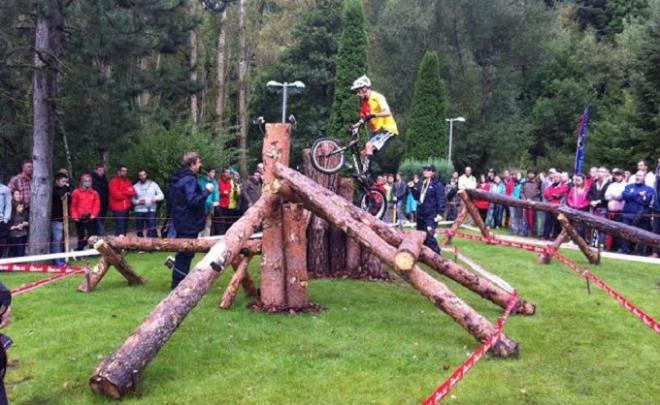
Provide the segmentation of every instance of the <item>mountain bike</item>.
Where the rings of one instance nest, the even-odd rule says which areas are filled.
[[[340,171],[344,167],[354,169],[352,175],[356,180],[359,185],[361,193],[359,200],[359,205],[361,209],[382,220],[382,218],[387,210],[387,200],[384,188],[378,185],[374,185],[372,181],[362,170],[362,163],[360,157],[360,141],[359,137],[360,129],[365,123],[364,119],[353,125],[349,130],[351,137],[350,141],[344,145],[342,141],[328,137],[323,137],[314,141],[311,148],[311,160],[314,167],[321,172],[327,174],[334,174]],[[346,162],[346,153],[350,153],[351,163]]]

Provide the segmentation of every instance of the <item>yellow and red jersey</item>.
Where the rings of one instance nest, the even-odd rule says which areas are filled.
[[[371,114],[378,114],[384,111],[391,111],[384,96],[377,92],[371,90],[370,96],[367,99],[363,99],[360,110],[360,114],[361,118],[364,118]],[[389,132],[395,135],[398,135],[398,129],[395,121],[392,115],[385,117],[375,117],[370,120],[369,123],[372,133],[383,131]]]

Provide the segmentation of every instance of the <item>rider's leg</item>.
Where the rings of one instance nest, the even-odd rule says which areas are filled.
[[[369,174],[370,166],[372,159],[373,161],[373,156],[375,147],[374,147],[373,143],[369,142],[367,142],[365,146],[363,162],[363,167],[362,169],[365,174]]]

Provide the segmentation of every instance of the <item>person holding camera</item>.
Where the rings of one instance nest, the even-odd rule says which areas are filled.
[[[11,344],[11,339],[0,333],[0,405],[7,405],[8,402],[4,385],[4,377],[7,367],[8,360],[7,355],[7,350]],[[6,288],[1,282],[0,285],[0,330],[8,326],[11,320],[11,299],[12,301],[11,291]]]
[[[72,194],[71,211],[71,219],[75,222],[78,239],[77,250],[83,250],[86,245],[89,237],[96,234],[97,229],[95,220],[98,216],[100,211],[100,198],[98,194],[92,187],[92,178],[90,174],[86,173],[81,175],[79,187],[74,190]]]

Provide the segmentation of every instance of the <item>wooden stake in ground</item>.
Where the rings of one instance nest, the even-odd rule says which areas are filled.
[[[451,245],[451,242],[454,234],[458,231],[460,227],[464,222],[468,214],[467,209],[464,204],[457,216],[452,225],[445,235],[445,241],[444,245],[447,246]]]
[[[62,198],[63,225],[64,250],[65,253],[68,253],[70,250],[70,245],[69,222],[69,212],[68,201],[69,195],[67,192]],[[64,260],[68,263],[70,259],[68,257]]]
[[[400,244],[395,256],[395,265],[398,270],[403,271],[410,271],[416,263],[421,252],[422,246],[426,238],[426,232],[415,231],[406,234],[406,236]]]
[[[272,214],[273,208],[279,197],[267,192],[230,227],[226,234],[192,270],[188,275],[152,312],[139,327],[114,354],[102,361],[90,379],[90,386],[94,391],[110,397],[119,399],[135,386],[140,373],[149,363],[178,327],[185,317],[198,303],[207,292],[226,266],[233,262],[250,236],[258,229],[264,218]]]
[[[237,294],[240,284],[247,274],[251,256],[246,256],[239,259],[239,265],[233,264],[235,272],[230,281],[223,295],[219,304],[219,307],[223,309],[229,309],[232,305]]]
[[[490,240],[494,238],[493,234],[490,231],[486,225],[481,217],[477,208],[472,201],[464,189],[458,192],[459,197],[463,200],[465,207],[475,223],[479,228],[481,232],[482,236]]]
[[[562,228],[562,230],[556,239],[546,247],[546,252],[539,254],[537,261],[538,264],[549,264],[555,252],[557,252],[562,244],[568,240],[568,235],[565,229]]]
[[[371,250],[383,261],[393,266],[395,261],[396,249],[383,241],[375,232],[362,222],[353,218],[347,211],[347,207],[352,204],[333,193],[324,189],[303,175],[282,165],[276,165],[276,173],[286,187],[280,187],[277,191],[282,193],[290,200],[300,200],[306,208],[337,226],[341,227],[347,235],[356,239],[365,247]],[[421,293],[429,299],[440,309],[449,315],[467,331],[481,342],[497,331],[495,326],[452,293],[444,284],[425,273],[415,265],[409,272],[398,272],[402,277]],[[503,335],[493,349],[493,354],[504,357],[518,353],[518,344]]]
[[[559,222],[568,235],[579,248],[591,264],[599,264],[600,260],[599,254],[591,249],[584,239],[582,238],[574,227],[565,215],[560,213],[557,217],[558,222]]]

